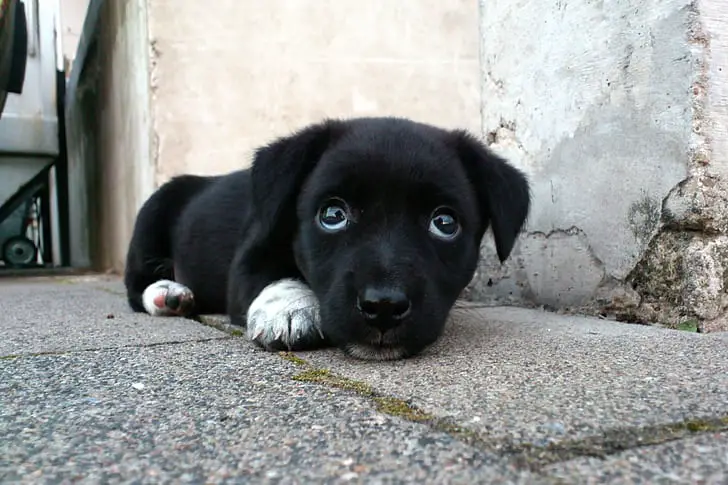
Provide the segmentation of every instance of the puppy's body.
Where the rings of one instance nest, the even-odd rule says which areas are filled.
[[[130,304],[136,310],[155,314],[228,313],[235,324],[247,326],[249,337],[267,348],[312,348],[326,344],[336,345],[355,357],[383,359],[414,355],[438,339],[451,307],[476,270],[481,240],[487,228],[492,227],[500,259],[507,258],[527,215],[530,201],[525,177],[468,135],[396,118],[368,118],[343,121],[325,121],[257,150],[252,168],[217,177],[182,176],[168,182],[143,205],[138,217],[127,260],[126,281]]]
[[[250,170],[242,170],[223,176],[208,177],[185,175],[174,178],[160,188],[144,205],[139,213],[128,252],[125,277],[130,304],[136,311],[145,311],[141,298],[144,291],[149,285],[160,279],[173,280],[191,289],[194,293],[195,313],[225,313],[228,270],[236,247],[243,235],[250,217]]]

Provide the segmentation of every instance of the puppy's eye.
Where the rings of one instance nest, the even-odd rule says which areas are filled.
[[[348,207],[344,201],[337,199],[329,201],[322,206],[319,211],[317,217],[318,224],[327,232],[338,232],[347,228],[349,221],[349,212]]]
[[[453,210],[446,207],[440,207],[433,212],[428,229],[432,235],[440,239],[447,240],[451,240],[457,237],[460,232],[460,225]]]

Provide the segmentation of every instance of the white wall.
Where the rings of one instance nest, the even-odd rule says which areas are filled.
[[[372,0],[364,2],[357,0],[223,0],[216,2],[181,2],[177,0],[149,0],[150,38],[152,46],[153,115],[158,142],[157,163],[158,183],[181,172],[220,173],[248,165],[252,148],[325,116],[369,115],[378,113],[399,114],[447,126],[480,129],[478,6],[475,0]]]

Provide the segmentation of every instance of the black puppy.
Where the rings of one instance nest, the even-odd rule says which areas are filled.
[[[128,253],[125,280],[131,308],[155,315],[182,315],[227,312],[234,324],[247,327],[247,337],[268,349],[307,349],[333,344],[356,358],[380,360],[400,358],[416,354],[439,338],[453,304],[475,273],[483,234],[491,226],[500,261],[507,259],[529,212],[530,196],[527,178],[466,132],[445,130],[399,118],[361,118],[348,120],[326,120],[256,150],[252,168],[217,177],[180,176],[163,185],[140,209]]]

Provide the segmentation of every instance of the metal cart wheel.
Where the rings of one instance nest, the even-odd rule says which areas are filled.
[[[19,235],[8,238],[3,245],[2,250],[3,258],[7,265],[16,266],[23,266],[33,264],[37,258],[38,249],[32,240],[24,236]]]

